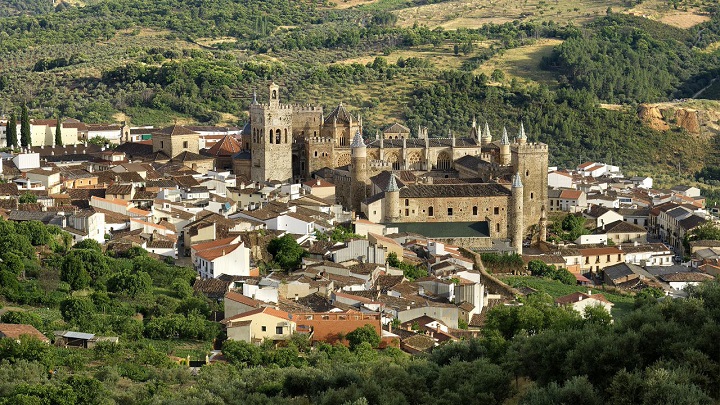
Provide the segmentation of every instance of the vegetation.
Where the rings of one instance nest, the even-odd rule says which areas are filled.
[[[404,277],[410,281],[414,281],[416,279],[428,276],[428,271],[421,264],[413,265],[403,261],[400,261],[395,252],[390,252],[387,257],[387,263],[389,266],[401,269],[403,272]]]
[[[481,259],[483,264],[488,271],[492,273],[513,273],[521,271],[525,266],[521,256],[517,253],[507,254],[501,254],[489,252],[485,253],[481,253]]]
[[[273,261],[281,268],[285,270],[291,270],[297,268],[301,264],[302,258],[306,253],[304,249],[299,245],[292,235],[287,234],[280,238],[275,238],[269,242],[267,249],[269,253],[273,256]]]
[[[564,284],[573,286],[577,284],[577,281],[574,275],[564,268],[558,268],[554,265],[548,265],[540,260],[531,260],[528,264],[528,269],[534,277],[545,277],[550,279],[559,281]]]

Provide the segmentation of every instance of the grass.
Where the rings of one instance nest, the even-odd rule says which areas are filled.
[[[447,29],[470,28],[476,28],[486,23],[503,23],[515,20],[526,21],[548,21],[552,20],[582,24],[606,12],[607,6],[619,11],[626,10],[625,2],[621,0],[596,1],[590,0],[557,0],[553,1],[537,0],[498,0],[491,2],[481,2],[474,0],[456,0],[451,1],[406,8],[395,12],[398,17],[398,24],[404,26],[411,26],[416,23],[426,25],[431,28],[442,27]]]
[[[529,276],[498,276],[506,283],[514,287],[529,287],[549,294],[554,298],[556,298],[576,292],[586,292],[590,289],[593,294],[598,293],[602,293],[608,300],[614,304],[612,311],[613,318],[621,318],[632,310],[634,302],[634,298],[632,296],[595,288],[591,288],[583,286],[572,286],[564,284],[558,281],[544,278]]]
[[[503,51],[493,57],[473,72],[476,74],[485,73],[489,78],[495,69],[499,69],[505,73],[505,81],[508,82],[514,78],[521,82],[535,82],[547,84],[552,87],[557,85],[557,81],[555,76],[552,72],[540,70],[539,65],[542,58],[551,54],[555,46],[560,44],[564,41],[557,39],[540,39],[531,44]]]
[[[131,124],[144,125],[164,126],[171,125],[176,122],[182,125],[194,122],[193,118],[171,111],[165,111],[152,109],[144,107],[127,107],[126,110],[130,120]]]

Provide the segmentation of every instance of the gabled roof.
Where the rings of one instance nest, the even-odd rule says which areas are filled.
[[[233,301],[250,306],[250,307],[259,308],[262,306],[263,302],[258,300],[253,299],[237,292],[233,291],[227,291],[224,296],[224,298]]]
[[[410,129],[398,123],[393,123],[392,125],[383,130],[383,133],[410,133]]]
[[[222,323],[226,324],[233,323],[237,323],[234,321],[238,321],[251,316],[262,313],[279,318],[287,320],[292,321],[292,318],[290,314],[284,311],[277,310],[273,308],[267,307],[262,307],[243,313],[234,316],[223,320]]]
[[[208,156],[204,156],[199,154],[187,151],[183,151],[171,159],[172,162],[178,162],[201,161],[205,161],[210,160],[213,158]]]
[[[635,232],[646,233],[647,231],[644,227],[626,222],[622,220],[618,220],[606,225],[600,233],[630,233]]]

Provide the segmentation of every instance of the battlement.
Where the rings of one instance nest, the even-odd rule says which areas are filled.
[[[250,105],[250,109],[251,111],[256,110],[264,110],[268,109],[281,110],[287,110],[292,111],[293,109],[293,105],[287,104],[280,104],[279,103],[277,107],[271,107],[270,104],[264,103],[257,103],[259,104],[254,104]]]
[[[515,145],[519,153],[533,153],[544,152],[544,153],[548,152],[548,145],[543,143],[529,143],[522,145]]]
[[[295,113],[296,112],[301,113],[306,112],[310,113],[313,112],[317,112],[321,113],[323,112],[323,108],[322,106],[318,106],[307,104],[293,104],[292,107]]]

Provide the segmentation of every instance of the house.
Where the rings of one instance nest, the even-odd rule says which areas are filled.
[[[590,290],[587,293],[577,292],[564,296],[559,297],[555,299],[555,303],[562,306],[569,306],[574,310],[585,316],[585,309],[589,307],[601,307],[610,314],[614,304],[607,300],[603,294],[593,294]]]
[[[678,185],[673,187],[672,187],[671,191],[675,193],[680,194],[687,197],[700,197],[702,191],[698,188],[693,186]]]
[[[629,179],[636,187],[646,189],[651,189],[653,185],[653,179],[652,177],[642,176],[636,176]]]
[[[712,275],[699,272],[691,272],[682,272],[660,275],[659,278],[670,285],[670,287],[676,290],[683,290],[689,286],[696,286],[705,281],[710,281],[715,279]]]
[[[243,341],[250,343],[259,344],[266,340],[271,340],[275,342],[291,339],[290,338],[296,330],[296,325],[291,314],[268,307],[262,307],[224,319],[222,322],[226,327],[228,339]]]
[[[671,266],[673,263],[673,252],[665,245],[661,243],[642,244],[634,243],[630,244],[622,245],[622,248],[625,253],[625,262],[628,263],[641,266]]]
[[[387,257],[387,250],[381,246],[371,245],[370,241],[366,239],[354,239],[348,241],[343,245],[335,246],[330,249],[330,256],[332,261],[336,263],[342,263],[347,261],[354,260],[366,263],[370,263],[385,264]]]
[[[380,336],[381,332],[381,313],[368,313],[352,310],[348,310],[340,312],[294,312],[292,316],[297,325],[297,332],[309,333],[312,342],[324,342],[333,344],[339,341],[346,343],[342,338],[357,329],[367,325],[371,325]]]
[[[56,168],[38,168],[27,171],[25,175],[28,180],[32,182],[38,182],[47,190],[49,194],[56,194],[60,192],[61,182],[60,170]]]
[[[252,310],[266,306],[266,303],[253,299],[235,291],[227,291],[223,296],[224,306],[225,318],[230,318],[236,315],[245,313]]]
[[[624,221],[629,223],[643,227],[647,229],[649,226],[649,216],[650,210],[647,208],[630,209],[626,208],[620,208],[617,212],[622,216]]]
[[[566,189],[561,189],[559,190],[549,190],[548,193],[550,211],[577,212],[587,206],[586,193],[580,190]]]
[[[321,198],[327,198],[335,196],[335,185],[325,180],[319,178],[312,180],[303,183],[302,188],[309,194]]]
[[[625,263],[621,263],[607,267],[603,269],[603,279],[604,283],[613,286],[621,286],[619,287],[633,286],[642,280],[647,279],[652,279],[652,276],[642,268],[633,264]]]
[[[598,235],[606,235],[608,241],[611,241],[615,244],[638,242],[643,243],[647,243],[647,230],[643,227],[626,222],[622,220],[619,220],[605,225],[604,227],[596,229],[594,233]]]
[[[26,336],[37,339],[45,343],[50,343],[50,340],[33,326],[25,324],[20,324],[0,323],[0,338],[9,338],[14,340],[19,341],[21,336]]]
[[[256,271],[250,267],[250,251],[241,240],[239,236],[209,242],[199,243],[191,246],[191,256],[194,268],[198,273],[201,278],[216,278],[222,274],[240,276],[245,276],[257,275]]]
[[[569,189],[573,188],[573,176],[568,171],[564,170],[556,170],[548,173],[548,187],[553,188],[564,188]]]
[[[593,220],[596,228],[601,228],[607,224],[623,220],[622,215],[608,207],[596,205],[592,205],[590,208],[583,213],[584,217]]]
[[[609,247],[593,248],[579,248],[578,250],[581,256],[581,273],[598,273],[605,268],[620,263],[624,263],[625,259],[623,250],[617,247]]]

